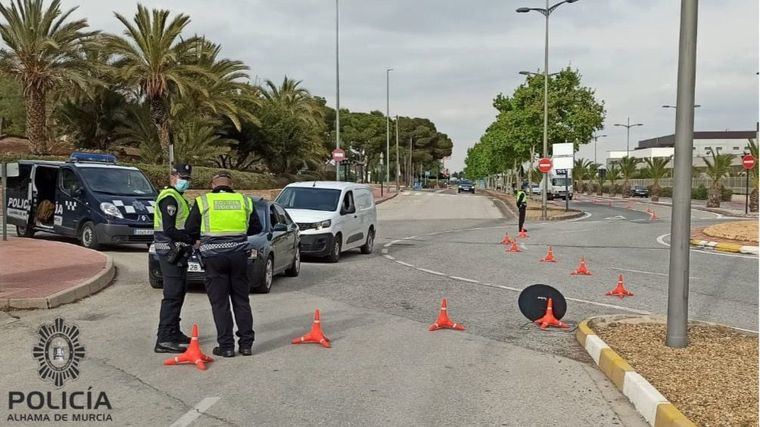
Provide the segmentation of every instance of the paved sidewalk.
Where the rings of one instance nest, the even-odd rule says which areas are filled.
[[[744,218],[758,218],[758,212],[751,212],[745,215],[744,210],[744,203],[734,202],[735,201],[721,202],[721,208],[707,208],[705,200],[692,200],[691,205],[692,209],[696,209],[724,215],[728,216]],[[649,198],[637,198],[639,197],[624,198],[621,196],[616,196],[589,194],[590,195],[576,193],[576,199],[581,200],[595,199],[600,200],[605,200],[621,202],[635,201],[667,206],[672,206],[672,199],[661,197],[658,202],[654,202]]]
[[[99,291],[110,284],[115,274],[112,260],[108,255],[71,244],[46,240],[23,238],[9,238],[8,242],[0,242],[0,309],[51,308],[81,299]]]

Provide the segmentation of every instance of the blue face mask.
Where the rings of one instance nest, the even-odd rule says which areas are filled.
[[[190,181],[185,179],[178,179],[176,184],[175,187],[177,191],[181,193],[186,191],[190,186]]]

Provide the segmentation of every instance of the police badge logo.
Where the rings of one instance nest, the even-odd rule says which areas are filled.
[[[177,210],[176,206],[170,205],[166,208],[169,216],[174,216]]]
[[[57,388],[61,388],[66,381],[77,379],[80,373],[80,361],[85,357],[85,347],[79,342],[79,330],[77,326],[68,324],[61,318],[56,318],[52,324],[43,324],[38,328],[39,342],[33,348],[32,353],[38,364],[38,374],[42,380],[51,381]]]

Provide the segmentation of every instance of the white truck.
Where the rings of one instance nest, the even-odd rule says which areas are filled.
[[[547,194],[548,199],[560,198],[564,199],[568,198],[572,201],[573,196],[572,169],[564,170],[556,170],[552,169],[548,174],[545,174],[540,185],[543,189],[543,179],[549,178]]]

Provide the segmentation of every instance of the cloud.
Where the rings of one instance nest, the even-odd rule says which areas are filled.
[[[462,169],[466,149],[478,140],[495,115],[491,101],[498,92],[511,93],[523,78],[516,73],[522,69],[536,70],[543,66],[544,20],[538,13],[519,14],[514,11],[519,6],[542,7],[539,0],[387,0],[381,1],[341,0],[341,105],[354,110],[385,110],[385,69],[391,66],[391,114],[428,117],[455,141],[453,158],[448,165],[452,170]],[[550,19],[550,71],[570,64],[582,72],[584,84],[593,88],[608,108],[606,138],[599,141],[599,153],[625,147],[625,129],[611,126],[630,117],[646,126],[632,130],[632,141],[672,133],[675,113],[659,106],[675,102],[680,2],[656,0],[583,0],[560,7]],[[223,55],[242,60],[251,67],[251,75],[279,81],[284,75],[303,80],[306,87],[335,105],[335,2],[331,0],[143,0],[144,6],[165,8],[192,16],[191,30],[224,45]],[[757,120],[758,8],[757,0],[723,0],[719,2],[700,2],[696,101],[704,106],[696,112],[697,129],[753,129]],[[80,6],[76,16],[86,16],[93,27],[111,32],[121,32],[120,24],[113,18],[113,10],[128,16],[135,14],[136,2],[120,0],[63,0],[64,6]],[[594,149],[587,145],[578,155],[592,159]]]

